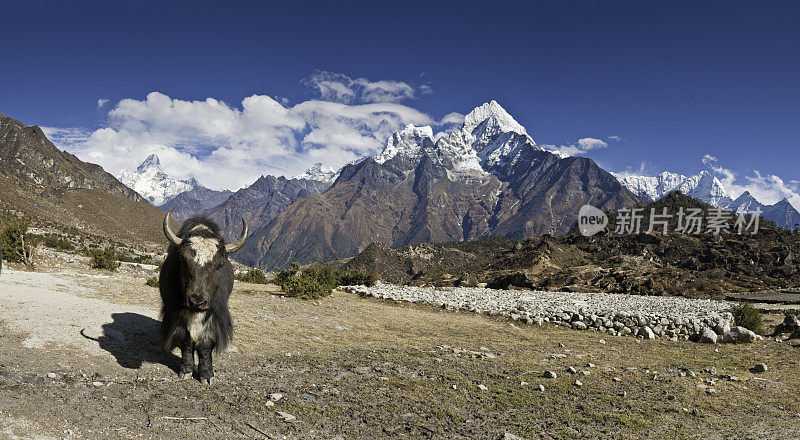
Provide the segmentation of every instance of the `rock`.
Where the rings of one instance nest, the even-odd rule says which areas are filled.
[[[757,373],[763,373],[767,371],[768,369],[767,365],[764,363],[758,363],[753,367],[752,372]]]
[[[54,373],[50,372],[48,374],[47,372],[47,377],[51,379],[54,379],[58,376]]]
[[[586,324],[584,322],[580,321],[575,321],[571,323],[571,327],[576,330],[585,330],[588,328]]]
[[[488,387],[487,387],[483,384],[479,384],[478,387],[479,390],[484,391],[488,391]]]
[[[713,344],[717,342],[717,334],[711,329],[705,326],[701,332],[699,338],[699,342],[704,343],[709,343]]]
[[[280,411],[275,412],[281,417],[282,417],[285,422],[292,422],[296,421],[296,417],[292,414]]]
[[[567,372],[571,374],[576,374],[577,372],[576,368],[575,368],[571,366],[567,368],[566,371]]]
[[[103,385],[103,383],[98,381],[93,381],[92,384],[93,386],[98,387],[102,387]]]
[[[540,384],[539,383],[538,388],[540,392],[544,392],[545,390],[545,389],[544,385]]]
[[[757,335],[752,331],[746,328],[739,326],[731,328],[723,335],[723,341],[730,343],[750,343],[755,341]]]
[[[548,370],[547,370],[543,373],[543,377],[546,378],[551,379],[555,379],[557,378],[557,374],[555,372]]]
[[[269,400],[265,403],[265,406],[270,407],[274,407],[275,405],[275,403],[273,401]]]
[[[269,396],[269,400],[275,402],[279,401],[284,397],[282,393],[276,393],[278,392],[274,393],[271,393]]]
[[[607,342],[603,339],[600,339],[598,342],[601,344],[605,344]]]
[[[717,390],[713,388],[710,388],[706,389],[706,394],[711,395],[713,395],[717,393]]]
[[[581,387],[584,384],[581,381],[577,380],[575,380],[574,383],[575,386]]]
[[[505,432],[502,440],[526,440],[525,438],[512,434],[508,432]]]
[[[636,336],[640,336],[646,339],[652,340],[655,339],[655,334],[652,329],[648,326],[645,326],[640,328]]]
[[[623,398],[627,396],[627,392],[625,391],[620,391],[622,392],[618,393],[618,396],[623,397]]]

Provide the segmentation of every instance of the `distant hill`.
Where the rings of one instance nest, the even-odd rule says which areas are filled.
[[[182,222],[194,215],[201,214],[208,209],[216,207],[227,200],[233,194],[230,190],[219,191],[210,189],[198,184],[190,190],[180,193],[158,207],[164,211],[168,211],[174,208],[172,216],[175,220]]]
[[[53,222],[66,227],[74,227],[84,231],[135,244],[161,244],[166,242],[161,231],[163,212],[148,203],[143,197],[124,185],[98,165],[84,162],[70,154],[59,150],[47,138],[39,127],[26,125],[10,117],[0,114],[0,204],[3,208],[21,211],[41,220]]]
[[[394,249],[374,242],[353,259],[325,263],[344,270],[376,273],[384,281],[402,284],[448,286],[474,286],[481,282],[495,288],[524,288],[544,290],[629,293],[651,295],[718,296],[724,293],[795,287],[800,286],[800,233],[785,230],[766,220],[762,220],[758,234],[691,235],[673,232],[678,220],[672,220],[669,234],[653,233],[625,234],[603,233],[586,238],[574,230],[560,237],[535,237],[519,241],[496,238],[486,238],[470,242],[455,242],[439,244],[423,243],[404,246]],[[659,212],[666,206],[673,214],[680,207],[702,209],[707,216],[713,207],[675,191],[660,200],[644,206],[643,232],[648,228],[650,207]],[[613,230],[615,220],[612,214],[609,230]]]

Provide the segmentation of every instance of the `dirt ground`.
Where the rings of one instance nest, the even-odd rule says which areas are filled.
[[[236,322],[235,349],[215,359],[216,379],[208,388],[195,380],[179,381],[175,372],[179,358],[159,350],[157,331],[158,290],[144,285],[146,274],[75,270],[28,272],[4,269],[0,279],[0,438],[136,439],[257,438],[281,439],[470,438],[501,439],[508,433],[528,439],[574,438],[689,439],[797,439],[800,420],[800,344],[769,340],[747,345],[704,345],[688,342],[648,341],[552,327],[518,326],[499,318],[363,298],[340,292],[317,302],[281,298],[275,287],[237,283],[230,305]],[[749,370],[759,361],[768,364],[768,372],[756,374]],[[541,378],[546,369],[558,373],[555,379]]]

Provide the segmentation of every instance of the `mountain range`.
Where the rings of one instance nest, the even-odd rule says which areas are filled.
[[[756,200],[748,190],[734,200],[731,199],[722,182],[707,171],[702,171],[698,174],[688,177],[677,173],[663,172],[657,176],[617,175],[619,181],[630,190],[645,201],[656,201],[675,191],[679,191],[684,194],[704,202],[712,206],[726,208],[732,211],[746,211],[753,212],[758,209],[762,212],[761,217],[775,222],[778,226],[794,230],[800,222],[800,214],[788,200],[784,199],[772,205],[765,205]]]
[[[463,241],[493,235],[517,238],[545,234],[560,234],[568,231],[576,221],[579,208],[586,203],[611,211],[638,203],[640,199],[619,183],[617,179],[590,159],[577,157],[563,158],[539,148],[523,127],[496,102],[492,101],[479,106],[467,115],[461,128],[452,132],[434,134],[432,128],[409,125],[389,138],[382,153],[344,167],[335,181],[324,193],[299,198],[262,228],[255,231],[237,257],[245,263],[268,269],[285,266],[292,262],[300,263],[349,257],[357,254],[373,242],[396,246],[421,242]]]

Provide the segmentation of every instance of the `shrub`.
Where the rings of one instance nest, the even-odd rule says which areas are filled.
[[[353,271],[341,275],[338,285],[342,285],[346,286],[351,285],[364,285],[368,287],[373,286],[376,282],[378,278],[376,274],[371,272],[359,271]]]
[[[245,282],[259,284],[267,284],[268,282],[267,278],[263,271],[258,269],[254,269],[242,274],[238,274],[235,278],[240,281]]]
[[[744,327],[760,335],[763,335],[763,326],[761,316],[758,310],[757,310],[748,303],[740,303],[739,305],[733,308],[732,313],[733,313],[736,325]]]
[[[159,281],[158,277],[153,276],[153,277],[148,278],[145,283],[147,286],[154,287],[159,287]]]
[[[91,250],[91,260],[90,264],[92,268],[101,269],[114,270],[120,266],[116,251],[111,247],[101,250]]]
[[[65,238],[57,235],[50,234],[45,237],[43,241],[44,246],[57,250],[67,252],[75,250],[75,246],[71,242]]]
[[[339,278],[337,274],[329,269],[308,269],[302,272],[298,263],[293,263],[290,269],[278,271],[274,280],[275,284],[280,285],[283,291],[287,296],[308,299],[315,299],[327,296],[331,294],[332,289],[338,286]]]

